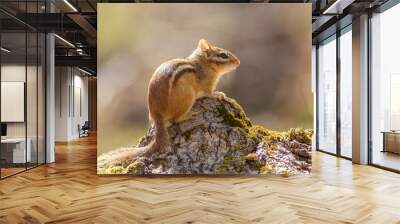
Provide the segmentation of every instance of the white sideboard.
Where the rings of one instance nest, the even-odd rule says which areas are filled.
[[[32,142],[30,138],[27,139],[27,143],[26,152],[25,149],[25,138],[7,138],[5,139],[1,139],[1,144],[7,147],[14,147],[12,148],[13,152],[12,155],[13,159],[12,162],[15,163],[20,163],[31,162],[32,156],[31,150],[32,144]]]

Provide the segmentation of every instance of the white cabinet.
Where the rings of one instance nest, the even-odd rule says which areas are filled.
[[[28,138],[26,142],[27,142],[26,152],[25,149],[25,138],[6,138],[8,139],[3,139],[1,140],[1,144],[7,147],[11,147],[12,149],[12,163],[20,163],[31,162],[32,158],[31,147],[32,149],[32,143],[31,139]]]

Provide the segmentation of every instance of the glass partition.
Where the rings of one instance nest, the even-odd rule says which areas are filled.
[[[318,109],[318,123],[317,125],[318,135],[317,143],[318,141],[317,149],[336,154],[336,83],[336,36],[333,36],[319,45],[318,50],[318,88],[318,95],[317,99]]]
[[[1,36],[1,82],[1,104],[0,108],[1,114],[1,126],[2,132],[0,148],[1,152],[1,162],[2,160],[1,172],[2,178],[26,170],[26,162],[30,162],[31,156],[31,152],[27,143],[26,138],[27,129],[26,122],[26,76],[27,72],[26,61],[26,32],[16,32],[14,33],[2,33]]]
[[[395,170],[400,171],[400,65],[398,56],[400,51],[400,33],[398,27],[400,20],[400,5],[397,5],[382,13],[374,15],[371,19],[372,48],[371,51],[372,65],[371,78],[371,109],[370,114],[372,123],[370,132],[372,142],[371,155],[371,160],[372,164]]]
[[[0,177],[1,179],[37,166],[45,162],[45,62],[46,55],[45,50],[45,35],[29,25],[17,20],[10,15],[0,12],[0,45],[1,49],[0,66],[0,91],[1,95],[0,100],[1,141],[0,148]],[[15,8],[21,14],[25,12],[34,13],[39,13],[43,12],[44,1],[9,1],[9,2],[0,2],[0,6]]]
[[[318,150],[349,159],[352,157],[352,26],[350,25],[339,31],[334,35],[319,44],[317,52],[317,115],[317,133],[316,146]]]

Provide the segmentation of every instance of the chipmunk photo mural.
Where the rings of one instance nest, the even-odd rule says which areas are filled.
[[[172,174],[182,175],[213,174],[231,175],[236,174],[272,174],[284,176],[311,173],[311,144],[313,132],[311,77],[311,47],[300,44],[311,42],[310,7],[306,5],[294,7],[288,4],[98,4],[98,120],[97,139],[98,147],[97,174],[161,175]],[[288,15],[280,20],[273,19],[283,14]]]
[[[156,151],[161,151],[168,147],[170,141],[166,127],[166,123],[176,123],[181,122],[190,118],[193,105],[197,99],[206,96],[221,99],[225,99],[225,94],[217,91],[215,89],[221,76],[237,68],[240,64],[240,60],[232,53],[227,50],[211,45],[206,39],[200,39],[197,47],[188,57],[184,58],[175,59],[162,63],[154,72],[148,86],[148,92],[147,96],[149,115],[150,121],[154,123],[156,133],[154,139],[149,145],[142,147],[127,149],[120,154],[116,154],[109,159],[109,165],[122,163],[122,161],[133,160],[140,156],[150,155]]]

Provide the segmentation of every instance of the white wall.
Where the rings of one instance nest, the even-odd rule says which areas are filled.
[[[79,136],[78,127],[77,129],[78,124],[83,125],[85,121],[88,121],[88,80],[87,76],[84,77],[80,75],[83,73],[76,74],[76,69],[75,71],[73,87],[74,85],[74,93],[73,91],[74,97],[73,95],[74,103],[73,101],[74,108],[72,108],[72,113],[71,128],[72,126],[71,134],[74,138],[78,138]]]
[[[56,67],[55,70],[55,141],[68,141],[68,122],[69,110],[68,112],[69,104],[68,102],[69,98],[68,93],[69,91],[70,77],[68,74],[70,68],[64,67]]]
[[[26,82],[25,77],[26,73],[25,69],[26,69],[25,65],[14,65],[11,64],[7,65],[1,65],[1,81],[4,82],[16,81],[21,82]],[[8,137],[25,137],[25,122],[7,122],[7,133]],[[33,83],[31,83],[33,79],[28,76],[34,74],[36,77],[36,67],[28,66],[27,69],[28,79],[31,85],[36,85],[36,81]],[[27,96],[36,98],[36,89],[28,88]],[[36,124],[36,114],[28,113],[27,116],[28,122],[35,121]],[[28,103],[29,102],[35,101],[31,99],[27,99]],[[36,104],[28,105],[36,108]],[[28,125],[28,128],[34,126],[32,125]],[[2,108],[3,111],[7,108]],[[32,92],[28,91],[32,89]],[[29,129],[27,133],[30,133]],[[33,128],[36,130],[36,127]]]
[[[81,72],[75,68],[69,67],[56,67],[55,100],[55,141],[70,141],[79,138],[78,125],[83,125],[88,119],[88,78]]]
[[[25,82],[25,65],[2,65],[1,68],[1,81],[18,81]],[[7,137],[25,137],[25,123],[23,122],[10,122],[12,123],[7,123]],[[3,110],[6,108],[0,108]],[[30,69],[28,66],[28,70]]]

